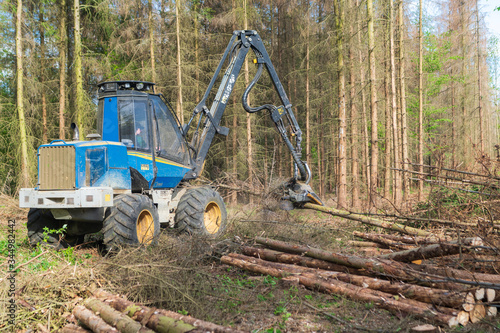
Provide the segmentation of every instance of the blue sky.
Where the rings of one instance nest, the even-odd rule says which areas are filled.
[[[494,11],[495,7],[500,7],[500,0],[482,0],[480,3],[480,7],[485,14],[485,19],[490,33],[497,35],[500,39],[500,11]]]

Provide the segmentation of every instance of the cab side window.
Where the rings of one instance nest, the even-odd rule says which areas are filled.
[[[141,100],[124,98],[118,100],[120,132],[120,141],[128,147],[126,148],[131,148],[139,150],[150,150],[149,131],[147,113],[147,104],[146,100]]]
[[[160,156],[168,158],[178,162],[186,164],[187,152],[182,138],[176,129],[177,128],[177,124],[166,108],[164,104],[159,97],[155,96],[153,98],[156,119],[157,145],[158,145],[157,150]]]

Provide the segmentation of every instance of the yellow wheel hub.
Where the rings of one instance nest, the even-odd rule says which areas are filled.
[[[206,207],[205,206],[204,219],[204,224],[206,229],[208,233],[213,234],[217,233],[219,230],[221,225],[222,215],[221,210],[218,204],[217,203],[212,201],[213,202],[208,203]]]
[[[154,235],[154,218],[148,210],[142,210],[138,217],[136,224],[136,228],[137,236],[139,243],[144,244],[149,244],[152,242]]]

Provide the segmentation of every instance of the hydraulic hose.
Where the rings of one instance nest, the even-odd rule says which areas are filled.
[[[306,181],[306,185],[310,181],[311,177],[311,173],[306,163],[300,159],[299,153],[293,145],[286,133],[286,130],[282,120],[280,118],[279,122],[274,122],[283,140],[289,149],[292,156],[300,172],[300,181]],[[255,76],[248,86],[245,90],[242,96],[242,104],[245,110],[249,113],[254,113],[266,109],[272,114],[277,108],[276,106],[269,104],[265,104],[261,106],[255,107],[251,107],[248,103],[248,97],[250,92],[260,78],[262,74],[263,70],[263,64],[259,62],[257,71]]]

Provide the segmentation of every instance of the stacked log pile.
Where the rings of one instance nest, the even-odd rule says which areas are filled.
[[[123,332],[121,333],[156,332],[162,333],[171,332],[181,333],[184,332],[213,332],[222,333],[237,332],[244,333],[240,331],[208,322],[167,310],[151,308],[133,303],[121,297],[107,292],[101,289],[94,291],[94,297],[84,301],[82,305],[75,306],[72,313],[80,325],[69,324],[62,329],[61,333],[86,333],[84,332],[104,333]]]
[[[444,268],[428,264],[422,265],[412,263],[419,260],[458,253],[458,251],[465,251],[466,245],[475,246],[482,244],[480,238],[463,239],[460,244],[449,239],[435,238],[428,237],[420,239],[414,238],[423,245],[412,248],[404,246],[401,251],[370,258],[331,252],[311,247],[288,243],[272,239],[256,237],[256,241],[261,247],[241,246],[241,253],[231,253],[221,258],[222,263],[257,273],[295,281],[311,289],[342,295],[365,302],[369,302],[395,313],[403,312],[442,325],[452,327],[480,321],[487,316],[496,316],[496,306],[500,306],[500,276],[494,274],[476,273],[450,268]],[[411,238],[393,238],[382,235],[357,234],[362,238],[392,246],[394,242],[408,245]]]

